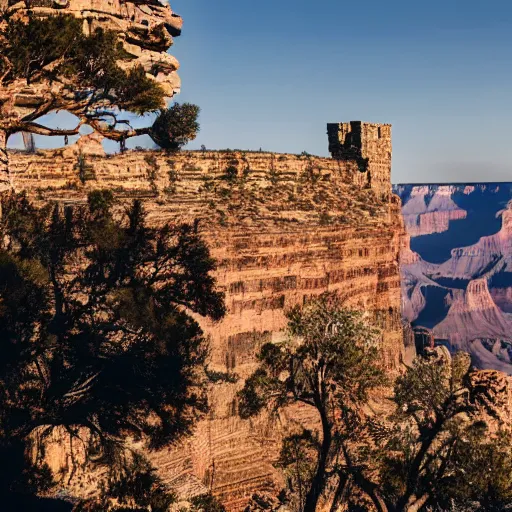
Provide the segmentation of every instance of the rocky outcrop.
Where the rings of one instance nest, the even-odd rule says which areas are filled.
[[[35,155],[11,153],[11,174],[16,190],[26,190],[34,201],[56,200],[70,204],[84,202],[88,191],[99,188],[111,189],[119,202],[119,208],[135,197],[142,199],[151,223],[195,221],[218,263],[216,274],[219,287],[226,293],[227,317],[219,323],[201,322],[211,341],[211,370],[232,372],[239,376],[238,382],[212,384],[210,392],[211,414],[197,426],[194,436],[181,444],[151,455],[164,479],[184,497],[211,490],[232,510],[241,510],[256,491],[271,492],[282,484],[282,477],[272,464],[278,455],[279,439],[287,425],[298,421],[312,424],[314,418],[306,407],[297,407],[285,413],[279,421],[263,416],[251,421],[238,419],[236,394],[257,363],[255,356],[263,342],[282,340],[286,323],[285,310],[325,291],[337,291],[348,306],[368,310],[382,331],[381,358],[388,372],[396,372],[404,356],[404,348],[400,306],[399,249],[404,244],[399,202],[389,191],[390,157],[387,161],[388,186],[384,189],[383,182],[370,180],[366,171],[361,172],[356,160],[249,152],[184,152],[177,155],[148,151],[130,151],[119,155],[103,156],[82,141],[82,147],[74,146],[54,151],[40,151]],[[364,134],[378,142],[378,129],[365,124]],[[79,174],[84,164],[88,170],[87,175]]]
[[[451,196],[454,191],[454,187],[448,186],[438,186],[433,192],[428,185],[413,187],[409,196],[406,196],[404,187],[397,186],[397,193],[403,196],[403,202],[402,212],[407,232],[412,237],[444,232],[448,230],[451,221],[458,220],[466,218],[467,212],[461,208],[453,201]]]
[[[469,343],[472,339],[487,337],[491,338],[508,337],[512,327],[510,320],[495,304],[489,291],[486,279],[475,279],[470,282],[465,290],[453,290],[451,294],[449,311],[445,319],[434,327],[434,333],[437,338],[448,339],[453,346],[466,351]]]
[[[512,203],[508,208],[501,213],[502,221],[502,227],[500,231],[494,235],[482,237],[477,243],[471,246],[453,249],[449,260],[439,266],[437,273],[440,276],[449,276],[453,278],[466,279],[470,279],[474,276],[479,276],[492,271],[503,271],[510,267],[512,263]]]
[[[471,415],[473,420],[477,418],[484,421],[489,429],[489,434],[492,435],[499,430],[510,432],[512,425],[512,378],[496,370],[476,370],[471,367],[469,358],[463,357],[464,367],[459,363],[459,371],[467,371],[464,380],[465,393],[461,394],[469,399],[470,409],[474,408]],[[432,361],[446,366],[446,378],[452,378],[451,365],[452,357],[449,350],[443,346],[425,349],[424,356]],[[459,417],[462,422],[470,418]]]

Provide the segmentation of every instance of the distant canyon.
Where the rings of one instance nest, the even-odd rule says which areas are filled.
[[[452,351],[463,350],[469,352],[476,366],[485,369],[496,369],[512,375],[512,183],[483,183],[447,185],[396,185],[393,190],[402,199],[402,213],[409,240],[404,246],[401,256],[402,308],[404,319],[411,323],[416,330],[420,328],[428,329],[435,343],[445,345]]]

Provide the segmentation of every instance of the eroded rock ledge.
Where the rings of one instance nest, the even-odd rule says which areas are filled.
[[[63,14],[69,14],[83,20],[85,34],[91,34],[98,28],[117,32],[126,52],[126,62],[122,63],[126,67],[142,65],[150,77],[155,79],[163,87],[169,98],[180,91],[180,80],[177,72],[179,65],[177,59],[166,52],[173,45],[173,38],[180,35],[183,22],[181,17],[172,11],[168,3],[155,0],[136,1],[112,0],[0,0],[0,13],[5,13],[9,16],[25,18],[30,11],[32,16],[45,17]],[[31,100],[31,88],[27,86],[22,106],[20,97],[20,108],[27,107],[37,100],[38,91],[34,91],[34,98]]]

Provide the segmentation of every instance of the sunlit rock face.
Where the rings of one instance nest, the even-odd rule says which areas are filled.
[[[263,343],[286,340],[287,311],[324,292],[337,292],[347,307],[364,310],[382,333],[380,358],[389,375],[397,374],[406,355],[400,309],[399,251],[405,240],[398,199],[390,194],[390,141],[378,125],[351,123],[355,133],[362,135],[360,143],[369,162],[367,171],[362,172],[356,160],[258,152],[182,152],[172,156],[162,151],[128,151],[120,155],[103,156],[94,138],[54,151],[40,151],[35,156],[20,152],[11,154],[11,172],[14,185],[40,204],[50,200],[69,204],[85,202],[89,190],[112,189],[121,209],[135,197],[143,201],[151,225],[182,221],[195,222],[217,262],[216,276],[219,289],[226,293],[227,316],[217,323],[200,318],[201,326],[210,339],[212,371],[236,373],[239,381],[212,383],[209,394],[211,413],[199,423],[193,436],[176,445],[150,455],[164,481],[185,497],[211,490],[232,511],[244,510],[254,492],[278,492],[284,484],[283,476],[273,464],[279,456],[282,435],[298,424],[317,426],[316,414],[307,406],[286,410],[279,418],[265,414],[246,422],[237,413],[237,392],[258,365],[257,355]],[[75,164],[80,153],[85,154],[92,171],[85,183],[80,182]],[[89,484],[80,487],[77,474],[72,481],[74,492],[85,493]],[[53,469],[60,467],[63,455],[56,446]],[[226,180],[227,169],[236,169],[236,179]]]
[[[99,28],[117,31],[127,53],[126,58],[119,64],[126,68],[142,65],[149,76],[161,84],[170,99],[180,90],[180,80],[177,72],[179,65],[177,59],[167,53],[173,42],[173,38],[180,35],[182,26],[182,18],[173,12],[168,3],[155,0],[138,1],[104,0],[40,0],[10,1],[0,0],[0,10],[10,16],[26,17],[30,11],[34,15],[43,17],[61,14],[71,14],[84,20],[84,33],[90,33]]]
[[[402,209],[402,213],[407,231],[410,236],[418,236],[444,232],[448,230],[450,222],[454,220],[464,219],[467,213],[455,203],[451,197],[454,188],[451,186],[438,186],[434,191],[427,185],[419,185],[410,190],[410,194]],[[399,186],[396,191],[398,194],[405,193],[404,186]]]

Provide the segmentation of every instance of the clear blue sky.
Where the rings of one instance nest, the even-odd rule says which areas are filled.
[[[182,93],[176,100],[193,102],[201,107],[201,133],[189,147],[262,149],[281,152],[302,152],[327,156],[326,123],[353,120],[393,123],[393,182],[489,181],[512,180],[512,86],[512,2],[492,0],[389,0],[321,0],[307,2],[302,0],[265,0],[251,1],[171,0],[172,9],[184,17],[184,29],[171,51],[181,61]]]
[[[353,120],[393,123],[393,182],[512,180],[512,2],[492,0],[373,0],[357,1],[329,0],[265,0],[251,1],[171,0],[171,7],[184,18],[184,31],[171,51],[181,60],[182,93],[178,101],[189,101],[201,105],[201,133],[192,148],[203,144],[212,148],[234,147],[289,152],[307,151],[314,154],[327,155],[326,123]]]

